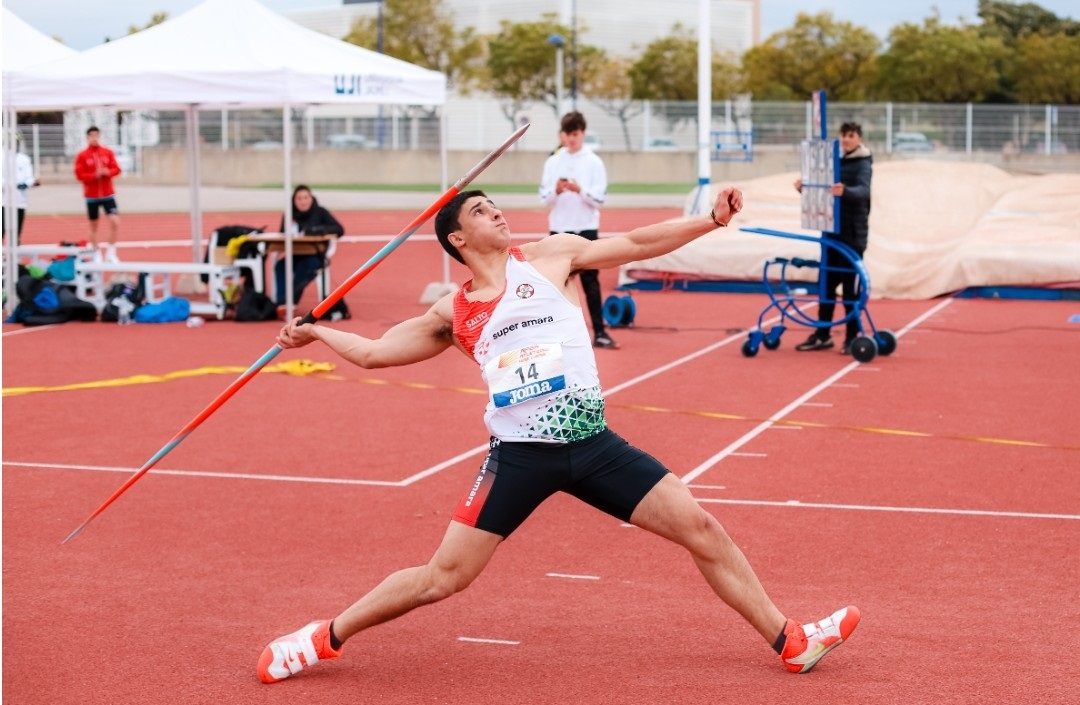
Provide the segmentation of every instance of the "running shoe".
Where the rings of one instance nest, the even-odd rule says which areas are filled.
[[[593,346],[597,348],[618,349],[618,345],[610,336],[605,333],[601,333],[594,338]]]
[[[820,338],[817,334],[811,334],[809,338],[804,342],[797,345],[795,349],[798,351],[808,351],[829,349],[835,346],[831,337]]]
[[[834,613],[821,621],[803,625],[789,619],[785,628],[786,642],[780,658],[789,671],[796,673],[805,673],[810,671],[824,655],[848,639],[860,621],[860,613],[857,607],[849,606]]]
[[[309,624],[297,631],[272,641],[261,654],[257,668],[260,680],[265,683],[273,683],[283,680],[320,661],[337,658],[341,653],[341,649],[335,650],[331,647],[329,630],[330,620],[309,623]]]

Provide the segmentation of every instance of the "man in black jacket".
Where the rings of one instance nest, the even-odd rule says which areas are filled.
[[[862,141],[861,125],[854,122],[846,122],[841,125],[839,138],[842,154],[840,162],[840,181],[830,188],[832,195],[840,197],[840,232],[835,234],[823,233],[823,237],[835,239],[849,246],[861,257],[866,248],[868,239],[868,221],[871,205],[872,154]],[[799,351],[820,350],[833,348],[830,329],[835,307],[835,290],[840,285],[844,309],[848,316],[841,354],[849,354],[852,342],[859,334],[859,322],[853,314],[860,293],[852,262],[836,248],[824,247],[822,289],[819,320],[823,325],[815,330],[806,341],[796,346]],[[795,181],[796,190],[802,191],[802,181]]]

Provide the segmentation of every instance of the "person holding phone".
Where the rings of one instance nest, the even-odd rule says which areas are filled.
[[[549,234],[572,233],[593,241],[597,239],[601,208],[606,201],[607,181],[606,170],[602,159],[590,149],[584,148],[586,121],[581,112],[567,113],[561,120],[559,137],[561,146],[546,160],[539,190],[540,201],[549,209]],[[578,272],[584,292],[592,327],[594,347],[614,349],[619,347],[606,331],[598,270],[590,269]]]

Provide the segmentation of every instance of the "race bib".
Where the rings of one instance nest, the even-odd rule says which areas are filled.
[[[539,344],[504,353],[485,364],[485,375],[495,407],[507,407],[565,389],[564,365],[561,344]]]

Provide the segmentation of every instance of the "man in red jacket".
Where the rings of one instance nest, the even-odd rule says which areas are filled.
[[[83,183],[89,221],[91,241],[96,249],[99,245],[98,232],[99,211],[104,210],[110,222],[109,242],[104,253],[105,260],[112,262],[117,262],[116,245],[119,222],[119,213],[112,178],[119,175],[121,171],[113,151],[100,144],[100,131],[96,126],[92,126],[86,131],[88,146],[76,156],[74,168],[76,178]]]

